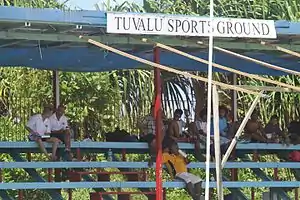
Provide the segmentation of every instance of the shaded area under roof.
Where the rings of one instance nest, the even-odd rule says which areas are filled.
[[[99,72],[123,69],[135,69],[139,68],[152,69],[152,67],[148,67],[130,59],[108,52],[95,48],[74,47],[69,49],[65,49],[47,48],[43,49],[35,48],[28,49],[28,48],[21,49],[7,48],[0,48],[0,54],[5,56],[0,56],[0,66],[28,66],[39,69],[48,69],[53,70],[58,69],[62,71],[87,72]],[[249,61],[246,61],[224,53],[215,51],[214,56],[214,62],[242,71],[257,74],[264,74],[276,76],[286,74],[281,72],[267,68]],[[176,54],[164,51],[161,51],[161,64],[188,71],[207,71],[207,65],[198,62]],[[268,62],[279,66],[297,71],[300,71],[299,61],[296,59],[292,59],[270,54],[250,52],[244,54],[260,60]],[[133,53],[133,54],[146,59],[151,60],[153,59],[153,51],[144,51],[143,52]],[[199,51],[191,53],[194,55],[204,59],[208,58],[207,52]],[[222,72],[224,71],[215,69],[216,72]]]
[[[62,11],[55,9],[37,9],[6,7],[0,7],[0,66],[23,66],[41,69],[81,72],[97,72],[124,69],[135,69],[139,68],[152,69],[152,67],[148,67],[134,61],[86,44],[78,39],[78,35],[82,34],[90,36],[97,40],[126,50],[148,60],[152,60],[153,54],[150,45],[145,45],[141,42],[135,42],[127,36],[118,36],[105,33],[106,23],[106,13],[97,11]],[[266,47],[256,48],[260,45],[255,41],[251,43],[246,42],[240,39],[218,39],[215,41],[223,43],[223,48],[237,49],[241,50],[239,45],[234,46],[237,42],[244,43],[243,54],[282,67],[298,71],[300,70],[298,59],[284,56]],[[216,51],[214,52],[214,61],[219,64],[253,74],[284,75],[285,73],[266,68],[257,64],[247,61]],[[298,35],[300,35],[300,23],[281,21],[276,21],[276,28],[279,39],[277,42],[296,50],[300,49],[300,41]],[[169,66],[188,71],[207,71],[207,65],[183,57],[169,52],[162,51],[161,56],[161,63]],[[180,47],[185,47],[184,50],[204,59],[208,58],[206,49],[200,48],[196,45],[192,46],[179,38],[173,37],[159,37],[162,43],[173,46]],[[170,38],[177,39],[174,43]]]

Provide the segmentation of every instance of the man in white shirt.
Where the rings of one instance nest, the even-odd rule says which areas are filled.
[[[26,128],[29,132],[29,140],[37,142],[42,152],[46,154],[48,158],[52,160],[56,160],[56,154],[57,148],[60,142],[60,140],[56,138],[50,137],[51,129],[51,127],[50,122],[48,118],[52,115],[52,110],[51,106],[46,106],[48,107],[44,107],[42,114],[38,114],[31,116],[26,126]],[[52,152],[52,156],[50,157],[43,143],[43,141],[50,142],[48,143],[53,143]]]
[[[70,151],[70,142],[71,144],[70,137],[70,130],[68,126],[68,120],[66,116],[65,115],[65,111],[66,107],[63,105],[59,105],[55,113],[49,118],[51,127],[51,137],[57,138],[62,141],[65,145],[65,149],[66,151]]]

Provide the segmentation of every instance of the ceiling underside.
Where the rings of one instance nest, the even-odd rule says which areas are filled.
[[[189,53],[207,60],[207,46],[197,44],[198,41],[207,42],[207,38],[191,37],[166,37],[152,36],[122,35],[106,34],[106,16],[104,12],[88,11],[63,11],[47,9],[33,9],[6,7],[0,7],[0,66],[8,66],[13,67],[18,66],[30,67],[40,69],[56,70],[80,72],[97,72],[124,69],[151,69],[151,67],[143,65],[137,62],[109,52],[86,43],[86,41],[79,39],[79,35],[84,35],[88,38],[104,43],[146,59],[153,60],[153,45],[144,43],[141,39],[146,37],[158,42],[178,48],[185,52]],[[215,45],[260,60],[282,67],[299,71],[300,69],[297,57],[293,57],[277,51],[271,47],[261,45],[259,40],[252,40],[229,38],[216,38]],[[222,52],[214,51],[214,61],[219,64],[246,72],[255,74],[284,75],[283,72],[273,70],[249,61],[244,60]],[[268,41],[294,51],[300,51],[300,27],[298,23],[283,22],[276,22],[278,36],[277,40]],[[187,71],[207,71],[207,65],[194,61],[167,51],[162,51],[160,56],[162,64]],[[13,15],[12,12],[17,13]]]

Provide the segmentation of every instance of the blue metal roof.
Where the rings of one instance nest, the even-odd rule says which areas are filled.
[[[151,45],[147,45],[140,42],[134,42],[130,36],[105,34],[106,22],[106,13],[98,11],[63,11],[55,9],[41,9],[6,7],[0,7],[0,66],[23,66],[49,70],[58,69],[64,71],[71,71],[94,72],[107,71],[119,69],[125,69],[148,68],[139,63],[92,46],[77,38],[81,34],[90,36],[97,40],[125,50],[141,57],[152,60],[153,56]],[[253,45],[260,46],[256,41],[248,41],[232,39],[216,39],[216,43],[222,43],[224,48],[229,48],[233,49],[236,42],[245,43],[242,50],[236,45],[237,50],[243,54],[261,60],[286,68],[300,71],[298,60],[291,57],[286,57],[278,52],[275,52],[268,47],[252,48]],[[258,74],[279,75],[284,75],[284,73],[269,69],[254,63],[247,61],[216,51],[213,56],[216,63],[237,69],[246,72]],[[279,37],[277,42],[296,50],[300,50],[297,35],[300,35],[300,23],[295,22],[277,21],[276,26],[277,33]],[[197,71],[207,71],[207,66],[203,64],[169,52],[162,51],[161,56],[161,62],[162,64],[186,70]],[[200,38],[180,38],[172,37],[178,44],[169,41],[164,43],[177,47],[181,46],[185,52],[191,53],[204,59],[208,58],[206,49],[195,44],[194,46],[186,44],[184,40],[196,41]],[[171,37],[158,37],[161,41],[170,40]]]

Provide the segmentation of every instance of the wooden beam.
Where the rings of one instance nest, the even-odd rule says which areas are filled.
[[[260,91],[276,92],[296,92],[298,91],[288,88],[279,87],[269,86],[259,86],[243,85],[235,85],[246,89]]]
[[[259,80],[276,85],[284,88],[288,88],[299,92],[300,91],[300,87],[295,86],[284,83],[261,76],[256,75],[244,72],[228,67],[213,62],[212,65],[217,68],[227,71],[244,76],[255,79]],[[179,50],[163,44],[152,41],[148,39],[144,38],[142,41],[149,43],[152,43],[158,47],[162,48],[169,51],[173,52],[177,54],[197,61],[208,65],[209,63],[207,60],[197,57]],[[275,67],[280,68],[279,66],[275,66],[274,64]]]
[[[199,76],[186,72],[175,69],[168,66],[163,65],[155,63],[150,61],[128,53],[117,49],[94,40],[87,38],[82,37],[84,36],[79,36],[79,38],[81,38],[98,47],[109,51],[114,53],[136,61],[153,67],[156,68],[184,76],[184,77],[191,78],[204,82],[209,82],[208,79],[203,77]],[[261,96],[261,97],[266,96],[262,94],[264,93],[259,93],[237,87],[231,85],[216,81],[212,81],[212,84],[219,86],[225,89],[232,89],[238,91]]]

